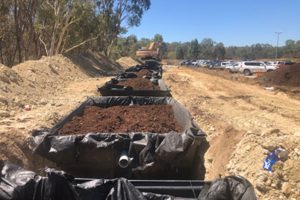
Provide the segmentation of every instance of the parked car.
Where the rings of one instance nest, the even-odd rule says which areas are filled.
[[[226,70],[232,73],[236,73],[239,72],[239,71],[241,64],[240,62],[234,62],[230,64],[225,67],[225,71]]]
[[[203,61],[201,66],[204,67],[208,67],[209,69],[209,67],[213,61],[207,60],[205,60]]]
[[[292,65],[296,63],[289,61],[280,61],[279,65]]]
[[[254,73],[261,72],[265,72],[274,70],[278,67],[277,66],[271,65],[267,65],[263,62],[255,61],[245,61],[240,63],[239,71],[243,73],[245,76],[249,76],[253,74]]]
[[[266,63],[266,71],[268,72],[276,70],[279,66],[277,65],[267,65]]]
[[[294,62],[288,61],[268,61],[264,63],[267,65],[272,65],[276,66],[283,65],[290,65],[294,64]]]
[[[192,64],[192,61],[190,60],[184,60],[180,62],[181,67],[182,66],[186,65],[187,66]]]
[[[194,66],[203,67],[207,65],[206,63],[208,62],[205,60],[197,60],[193,62],[193,64]]]
[[[208,66],[209,69],[223,69],[222,65],[221,67],[221,62],[219,61],[211,61]]]
[[[220,64],[221,68],[225,69],[227,65],[228,66],[231,65],[232,62],[230,61],[223,61],[225,62],[221,62],[221,66]]]
[[[198,66],[199,65],[199,61],[198,60],[194,60],[193,62],[192,60],[192,65],[194,66]]]

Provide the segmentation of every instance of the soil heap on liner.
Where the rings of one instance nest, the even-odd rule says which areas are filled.
[[[124,81],[120,81],[117,85],[129,87],[132,87],[133,89],[140,90],[158,90],[160,89],[158,85],[156,85],[149,80],[150,79],[140,78],[131,78],[129,79]]]
[[[135,75],[136,73],[137,77],[143,78],[141,77],[148,76],[146,77],[151,77],[152,74],[150,70],[146,69],[143,69],[137,72],[134,72]]]
[[[99,132],[104,133],[121,133],[140,132],[163,133],[167,133],[173,131],[178,132],[182,132],[182,127],[179,126],[175,119],[173,111],[171,105],[143,105],[139,106],[135,105],[133,106],[116,106],[105,108],[94,106],[86,107],[82,116],[75,116],[71,121],[67,122],[59,132],[59,134],[64,135],[71,135],[80,134],[95,133]]]

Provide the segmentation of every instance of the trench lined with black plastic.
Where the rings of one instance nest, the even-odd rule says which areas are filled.
[[[132,200],[139,199],[152,200],[175,199],[187,199],[214,200],[221,199],[236,200],[255,200],[256,196],[252,185],[245,178],[232,176],[217,180],[213,182],[203,181],[205,174],[204,155],[209,146],[206,135],[194,121],[187,109],[171,97],[171,92],[162,79],[163,70],[161,64],[156,61],[149,60],[140,65],[131,67],[102,86],[97,88],[103,97],[90,97],[62,119],[51,128],[34,131],[32,137],[33,152],[55,163],[62,171],[51,169],[46,169],[47,176],[43,177],[8,162],[0,163],[1,174],[0,179],[0,200],[40,200],[44,199],[85,200],[105,199],[118,200]],[[75,116],[81,116],[87,106],[96,106],[104,108],[115,106],[129,106],[132,105],[171,105],[175,119],[183,129],[180,133],[172,131],[167,133],[132,132],[128,133],[108,133],[96,132],[79,135],[59,135],[59,130]],[[133,73],[143,69],[151,70],[151,80],[158,83],[160,90],[136,90],[117,86],[113,83],[135,77]],[[120,167],[118,160],[124,153],[131,160],[127,167]]]

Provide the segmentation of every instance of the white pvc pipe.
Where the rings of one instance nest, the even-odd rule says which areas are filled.
[[[118,164],[121,168],[127,168],[129,165],[131,160],[130,159],[126,153],[124,152],[122,153],[121,154],[121,155],[119,159]]]

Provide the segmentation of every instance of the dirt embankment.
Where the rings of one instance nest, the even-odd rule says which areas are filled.
[[[106,58],[102,58],[100,55],[86,54],[87,55],[70,56],[72,60],[61,55],[50,57],[43,57],[42,59],[33,61],[27,61],[11,68],[1,66],[0,71],[0,109],[7,112],[12,112],[22,107],[27,104],[32,105],[46,104],[48,101],[47,99],[62,91],[66,85],[71,82],[85,79],[89,77],[98,77],[103,71],[108,72],[118,72],[121,68],[118,64],[114,64]],[[94,60],[98,58],[95,62]]]
[[[87,53],[75,54],[71,54],[66,56],[78,67],[86,74],[92,77],[98,77],[106,75],[115,75],[123,71],[123,67],[118,63],[113,61],[107,57],[101,54],[92,52],[85,52]]]
[[[128,69],[127,68],[141,64],[140,62],[130,57],[123,57],[119,59],[116,61],[116,62],[120,64],[124,69]]]
[[[107,108],[103,108],[95,106],[86,107],[84,111],[82,116],[75,116],[72,120],[65,124],[58,134],[67,135],[72,134],[103,133],[121,133],[140,132],[163,133],[167,133],[172,131],[179,132],[183,130],[176,122],[172,108],[170,105],[144,105],[142,106],[114,106]]]
[[[259,198],[263,200],[284,199],[300,199],[300,179],[298,171],[300,170],[300,101],[280,91],[269,91],[257,84],[246,83],[225,78],[189,68],[171,68],[166,70],[165,77],[166,82],[172,89],[172,96],[189,109],[196,121],[200,126],[208,135],[210,146],[205,156],[205,164],[207,172],[206,179],[211,179],[230,174],[241,175],[249,179],[255,187]],[[271,174],[262,169],[263,161],[269,152],[279,146],[281,146],[289,151],[289,159],[285,162],[278,162],[274,167],[274,172]]]

